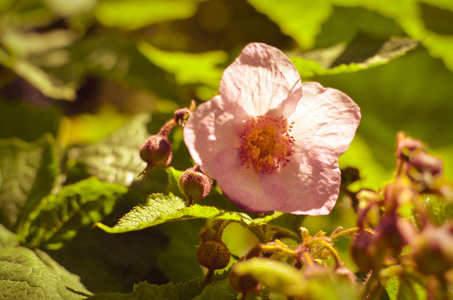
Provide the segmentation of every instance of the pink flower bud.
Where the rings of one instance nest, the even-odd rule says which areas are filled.
[[[171,146],[168,140],[165,136],[159,135],[152,135],[144,142],[140,148],[140,155],[141,159],[150,165],[154,167],[164,167],[169,165],[171,161],[172,157],[172,151]]]

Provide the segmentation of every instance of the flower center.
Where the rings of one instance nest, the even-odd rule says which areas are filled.
[[[256,173],[265,173],[269,174],[274,172],[280,167],[284,167],[291,157],[295,140],[290,134],[293,125],[288,125],[287,119],[282,117],[268,116],[259,116],[249,120],[244,125],[242,133],[240,135],[241,140],[240,155],[242,165],[253,166]]]

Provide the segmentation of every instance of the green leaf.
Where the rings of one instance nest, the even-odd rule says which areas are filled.
[[[217,66],[226,62],[227,54],[223,51],[215,51],[200,53],[194,53],[174,52],[164,51],[154,47],[148,43],[143,42],[138,45],[139,50],[154,64],[167,71],[167,72],[175,74],[175,79],[180,85],[191,84],[203,84],[217,88],[219,83],[224,69]]]
[[[192,299],[201,292],[201,283],[197,280],[181,283],[169,283],[165,285],[154,285],[143,282],[134,285],[133,292],[128,294],[114,293],[100,293],[88,298],[90,300],[122,300],[145,299],[165,299],[169,300]]]
[[[109,233],[119,233],[139,230],[165,223],[170,222],[194,219],[220,219],[240,222],[248,226],[256,226],[265,224],[271,220],[283,215],[279,212],[264,217],[253,219],[248,214],[237,212],[229,212],[217,209],[216,207],[204,206],[197,204],[187,207],[185,201],[180,198],[170,194],[166,196],[162,194],[154,194],[149,196],[146,204],[137,206],[130,212],[121,218],[113,228],[97,222],[96,226]]]
[[[355,72],[388,63],[390,61],[401,56],[414,49],[418,46],[420,42],[409,38],[399,37],[395,37],[385,40],[359,35],[353,42],[347,45],[343,43],[324,49],[320,49],[309,52],[298,54],[299,57],[294,57],[297,54],[289,54],[293,57],[292,60],[302,77],[312,77],[318,75],[331,75],[335,74]]]
[[[239,262],[234,266],[235,273],[239,276],[243,276],[250,275],[259,281],[260,281],[272,291],[285,295],[295,297],[303,295],[308,289],[308,282],[302,277],[302,272],[293,266],[283,262],[267,258],[253,258],[248,260]]]
[[[181,282],[190,280],[203,276],[202,268],[197,261],[197,248],[194,246],[200,243],[199,230],[207,223],[203,220],[192,220],[184,222],[184,224],[178,223],[169,223],[161,225],[162,226],[158,228],[167,235],[170,240],[165,250],[160,253],[157,259],[157,263],[160,269],[170,281],[177,282]]]
[[[76,87],[74,84],[66,83],[46,72],[38,66],[33,64],[27,60],[23,58],[10,55],[4,50],[0,48],[0,64],[14,71],[18,75],[23,78],[46,96],[54,99],[73,100],[77,97],[75,91]]]
[[[70,273],[53,260],[45,253],[39,250],[33,251],[23,247],[16,247],[4,249],[0,252],[0,279],[2,283],[0,286],[0,294],[3,298],[12,299],[84,299],[91,294],[80,282],[80,277]]]
[[[19,242],[16,235],[12,232],[7,229],[2,225],[0,223],[0,251],[2,251],[2,249],[10,247],[15,247],[19,245]]]
[[[49,133],[56,137],[59,126],[60,114],[55,107],[41,108],[34,107],[23,102],[17,101],[0,101],[0,138],[7,138],[14,137],[19,138],[27,142],[31,142],[41,137],[46,133]]]
[[[199,295],[193,298],[193,300],[211,300],[209,299],[224,300],[237,299],[238,293],[232,289],[229,283],[229,279],[225,279],[217,282],[213,284],[208,285]]]
[[[90,225],[103,219],[103,217],[111,213],[117,200],[127,192],[127,188],[118,184],[111,184],[102,182],[95,178],[91,178],[72,185],[65,186],[55,195],[51,195],[43,200],[37,208],[29,215],[27,219],[18,230],[18,234],[22,242],[32,248],[44,246],[49,249],[58,249],[66,241],[71,239],[76,235],[79,228]]]
[[[453,219],[453,203],[447,200],[448,199],[443,199],[435,195],[428,195],[423,201],[424,208],[430,218],[431,222],[432,220],[436,226],[442,225],[445,221]]]
[[[124,0],[106,1],[104,0],[99,2],[95,10],[95,15],[99,22],[105,26],[121,27],[130,30],[134,30],[157,23],[162,22],[190,18],[196,11],[198,2],[194,0],[150,0],[146,1],[142,0]]]
[[[8,229],[12,230],[20,219],[25,216],[38,205],[42,198],[48,195],[53,187],[59,170],[55,146],[55,142],[52,136],[46,135],[40,139],[33,143],[28,143],[16,138],[12,138],[0,140],[0,223],[4,224]]]
[[[83,147],[76,147],[69,150],[68,156],[75,165],[72,171],[79,172],[80,170],[88,176],[96,176],[102,181],[113,183],[117,183],[128,186],[135,180],[137,180],[137,176],[147,165],[140,159],[139,152],[140,147],[149,135],[146,129],[146,125],[149,121],[149,115],[145,114],[139,114],[121,128],[103,140],[94,144]]]
[[[314,1],[306,0],[293,0],[276,2],[272,0],[248,0],[248,2],[256,8],[260,12],[268,16],[273,21],[280,26],[282,32],[292,37],[303,49],[310,49],[314,45],[316,36],[318,35],[321,30],[322,23],[328,19],[332,12],[332,7],[328,0],[323,0]]]
[[[385,287],[390,299],[392,300],[415,299],[413,300],[422,299],[426,299],[427,293],[424,287],[423,280],[420,275],[409,271],[410,272],[405,272],[400,276],[396,276],[391,278],[385,282]]]

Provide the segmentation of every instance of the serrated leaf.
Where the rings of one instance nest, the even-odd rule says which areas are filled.
[[[70,149],[68,153],[69,158],[75,162],[75,168],[81,168],[90,176],[96,176],[102,181],[113,183],[118,183],[127,186],[137,179],[137,175],[147,166],[140,158],[139,153],[139,148],[149,135],[146,129],[146,124],[150,119],[148,114],[139,114],[122,127],[103,140],[94,144],[83,147],[78,147]]]
[[[181,283],[169,283],[165,285],[156,285],[143,282],[134,285],[133,292],[128,294],[116,293],[100,293],[87,298],[90,300],[119,300],[148,299],[150,300],[155,299],[178,300],[185,299],[192,299],[201,292],[201,283],[197,280]]]
[[[248,226],[253,226],[262,225],[282,215],[279,211],[264,217],[253,219],[248,214],[237,212],[231,212],[220,210],[215,207],[208,206],[204,206],[197,204],[187,207],[185,201],[180,198],[170,194],[166,196],[162,194],[154,194],[149,196],[146,204],[137,206],[130,212],[121,218],[115,226],[111,227],[96,222],[96,226],[109,233],[119,233],[139,230],[165,223],[170,222],[194,219],[218,219],[236,221],[244,224]]]
[[[36,252],[24,247],[7,248],[0,252],[0,296],[7,299],[83,299],[91,294],[80,282],[79,277],[70,273],[54,261],[46,254],[42,251],[36,250]]]
[[[0,223],[4,224],[8,229],[13,229],[18,221],[36,207],[42,198],[48,195],[53,188],[59,169],[55,146],[55,142],[52,136],[46,135],[40,139],[33,143],[28,143],[16,138],[12,138],[0,140]]]
[[[58,249],[66,241],[71,239],[76,235],[79,228],[90,225],[101,220],[112,211],[117,200],[127,192],[127,188],[121,185],[102,182],[95,178],[91,178],[74,184],[63,187],[56,195],[51,195],[43,200],[37,208],[29,215],[27,219],[18,230],[18,235],[22,242],[32,248],[44,246],[49,249]]]
[[[415,299],[413,300],[422,299],[426,299],[427,294],[424,286],[420,284],[420,280],[414,280],[414,278],[421,276],[414,273],[405,272],[400,277],[396,276],[390,279],[386,282],[385,287],[390,299],[392,300]]]
[[[355,72],[388,63],[390,61],[401,56],[414,49],[418,46],[420,42],[409,38],[399,37],[394,37],[388,40],[384,40],[372,38],[360,34],[350,45],[340,44],[324,49],[320,49],[300,54],[298,58],[293,54],[289,54],[293,57],[292,61],[298,70],[302,77],[312,77],[318,75],[331,75],[335,74]]]
[[[152,0],[148,1],[138,0],[130,0],[126,1],[122,0],[118,0],[114,1],[100,1],[95,10],[95,15],[99,22],[105,26],[111,26],[120,27],[131,30],[138,29],[156,23],[187,18],[191,17],[196,11],[197,5],[197,1],[191,0],[175,0],[171,1],[163,0]]]
[[[224,279],[217,282],[218,283],[208,285],[199,295],[193,298],[193,300],[211,300],[209,299],[224,300],[237,299],[238,293],[232,289],[229,283],[228,279]]]

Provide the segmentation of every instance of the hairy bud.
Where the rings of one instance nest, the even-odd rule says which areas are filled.
[[[145,174],[144,180],[147,178],[154,167],[164,167],[169,165],[172,159],[172,151],[171,146],[166,136],[160,135],[151,135],[142,145],[139,150],[140,156],[143,161],[147,163],[145,170],[139,175]]]
[[[368,271],[376,268],[380,268],[386,256],[386,252],[379,248],[378,244],[377,237],[365,231],[360,231],[351,245],[351,255],[354,261],[361,271]]]
[[[197,250],[197,259],[200,264],[204,267],[210,270],[222,269],[226,267],[230,260],[230,253],[228,248],[223,242],[214,240],[210,240],[201,243]]]
[[[212,182],[210,178],[204,173],[201,170],[197,165],[195,167],[187,169],[180,177],[178,183],[179,188],[182,194],[188,199],[189,203],[198,200],[205,198],[210,192],[212,186]]]

